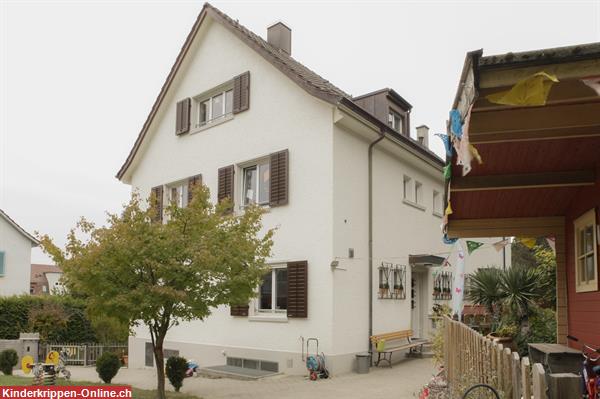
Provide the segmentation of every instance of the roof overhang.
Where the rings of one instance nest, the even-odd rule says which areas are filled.
[[[434,255],[420,254],[422,255],[409,255],[409,264],[412,265],[435,266],[440,266],[444,264],[445,258]]]
[[[0,217],[1,217],[5,220],[16,230],[22,235],[30,241],[34,247],[39,245],[40,243],[37,239],[30,234],[24,229],[19,225],[3,211],[0,208]]]
[[[574,196],[585,187],[600,185],[600,95],[581,80],[600,75],[600,43],[555,49],[482,57],[482,51],[468,52],[453,106],[465,117],[472,103],[469,131],[470,142],[476,147],[483,160],[482,164],[473,163],[471,173],[462,177],[462,168],[456,165],[456,153],[452,158],[452,173],[449,196],[453,211],[449,217],[448,236],[470,237],[465,221],[485,221],[489,225],[492,221],[524,219],[537,220],[564,216]],[[556,75],[560,82],[553,84],[545,106],[510,106],[493,104],[486,99],[487,95],[510,89],[517,82],[540,71]]]

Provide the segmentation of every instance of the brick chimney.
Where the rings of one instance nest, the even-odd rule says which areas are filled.
[[[429,133],[429,129],[428,126],[424,125],[419,125],[421,126],[416,127],[417,135],[417,139],[421,145],[427,148],[428,148]]]
[[[267,42],[291,56],[291,29],[282,22],[277,22],[267,28]]]

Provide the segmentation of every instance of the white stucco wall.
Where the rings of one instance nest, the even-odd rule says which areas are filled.
[[[4,252],[5,271],[4,276],[0,276],[0,296],[4,296],[24,294],[29,294],[30,288],[31,260],[31,252],[32,242],[28,239],[3,218],[0,216],[0,251]]]
[[[63,284],[60,281],[61,278],[63,273],[61,272],[46,272],[45,274],[48,281],[49,293],[52,294],[59,294],[64,292],[65,288]]]
[[[256,356],[256,350],[274,351],[278,360],[287,353],[297,367],[300,363],[301,337],[318,337],[321,351],[331,351],[332,295],[331,284],[332,236],[330,220],[332,201],[332,122],[332,108],[309,95],[219,24],[212,23],[203,26],[195,46],[190,49],[187,63],[182,69],[146,139],[147,145],[131,173],[132,187],[147,196],[151,187],[172,182],[202,173],[204,183],[211,191],[212,200],[216,202],[217,170],[221,167],[245,162],[282,149],[289,149],[289,204],[268,210],[263,219],[265,228],[277,228],[271,263],[302,260],[308,260],[308,319],[289,319],[284,322],[268,322],[230,316],[228,307],[222,306],[204,321],[186,323],[169,331],[166,347],[175,347],[191,343],[201,343],[211,346],[212,350],[201,355],[185,354],[198,360],[201,366],[224,363],[223,351],[232,356]],[[194,134],[175,136],[175,104],[178,100],[204,92],[248,70],[251,76],[250,109],[234,116],[232,120]],[[236,170],[235,196],[239,206],[241,171]],[[137,329],[137,338],[149,338],[144,328]],[[144,357],[132,358],[133,366],[140,366]],[[257,358],[270,360],[264,353]],[[288,362],[279,364],[283,370]]]

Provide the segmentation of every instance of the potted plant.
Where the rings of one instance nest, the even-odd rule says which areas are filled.
[[[516,344],[513,339],[518,335],[519,328],[516,324],[512,323],[505,323],[507,324],[502,324],[494,331],[488,334],[488,338],[490,338],[496,342],[501,343],[505,347],[507,347],[514,351],[516,350]]]
[[[400,283],[399,286],[399,294],[397,294],[401,297],[404,297],[404,288],[402,283]]]
[[[389,295],[389,283],[384,283],[383,286],[383,292],[384,294],[382,295],[386,296]]]
[[[381,283],[379,285],[379,294],[380,298],[382,298],[384,294],[384,285],[385,284]]]

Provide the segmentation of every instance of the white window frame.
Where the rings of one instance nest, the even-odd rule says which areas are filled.
[[[271,284],[272,288],[271,297],[271,309],[261,309],[261,287],[259,284],[258,295],[256,301],[256,313],[260,315],[261,314],[268,314],[287,315],[287,309],[276,309],[277,297],[277,291],[276,270],[287,269],[287,264],[276,264],[270,265],[271,271]]]
[[[443,203],[441,191],[433,190],[433,196],[432,211],[433,215],[440,217],[443,217]]]
[[[388,115],[388,124],[391,128],[399,133],[403,134],[404,124],[404,118],[402,115],[391,108],[389,108]],[[397,122],[396,120],[397,117]]]
[[[598,291],[598,235],[595,208],[592,208],[574,221],[574,258],[576,293]],[[592,227],[592,251],[580,253],[580,231],[581,231],[590,226]],[[582,281],[583,276],[581,274],[585,274],[585,262],[581,271],[579,261],[586,258],[586,257],[593,254],[594,270],[593,278]]]
[[[163,191],[166,192],[167,201],[164,207],[171,205],[173,199],[171,197],[172,189],[177,188],[179,192],[179,197],[177,203],[178,207],[182,208],[187,206],[188,188],[188,180],[183,180],[181,181],[174,182],[165,185]]]
[[[424,189],[422,183],[416,180],[415,179],[414,192],[414,202],[419,205],[422,205],[423,199],[423,193]]]
[[[261,187],[261,181],[259,173],[260,171],[260,165],[267,165],[270,167],[270,161],[269,157],[264,157],[239,165],[241,171],[240,194],[241,195],[240,202],[240,208],[242,209],[250,204],[245,204],[246,194],[246,171],[247,169],[255,167],[257,171],[256,187],[254,189],[256,192],[256,198],[257,200],[256,205],[264,206],[268,206],[270,202],[270,192],[271,176],[269,176],[269,187],[267,191],[267,199],[261,202],[259,198],[259,195]],[[269,174],[271,172],[269,168]]]
[[[412,201],[413,191],[414,193],[414,188],[413,179],[410,177],[404,174],[403,179],[403,199],[407,201]]]
[[[198,129],[218,122],[224,120],[233,115],[233,85],[231,81],[226,84],[219,87],[207,93],[201,94],[194,97],[194,128]],[[220,95],[223,95],[222,110],[222,114],[217,117],[213,117],[213,106],[214,98]],[[208,102],[207,117],[205,121],[201,121],[201,107],[203,103]],[[226,113],[227,107],[227,93],[231,91],[231,111]]]

